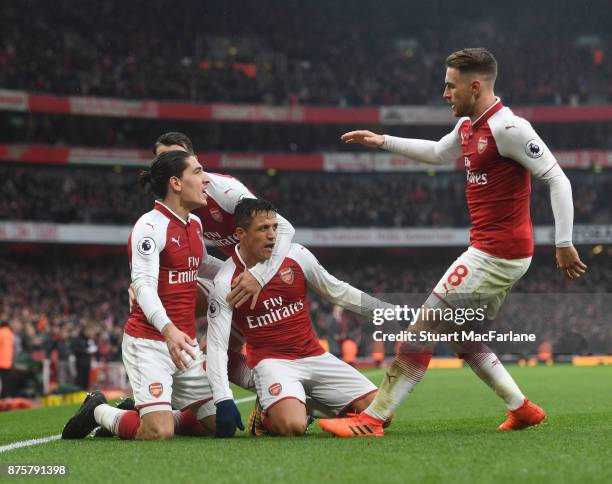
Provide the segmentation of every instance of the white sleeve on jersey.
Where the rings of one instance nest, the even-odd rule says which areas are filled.
[[[259,263],[248,270],[255,277],[263,288],[274,276],[278,271],[285,258],[290,250],[295,230],[291,223],[277,213],[276,217],[278,225],[275,244],[271,258],[264,262]]]
[[[387,151],[404,156],[416,161],[432,164],[446,164],[451,163],[462,155],[459,137],[459,128],[466,118],[460,118],[453,130],[438,141],[403,138],[396,137],[388,135],[384,135],[384,142],[381,148]]]
[[[356,313],[369,316],[374,308],[393,308],[394,306],[373,297],[330,274],[319,262],[313,254],[306,248],[299,244],[292,244],[289,257],[297,261],[302,269],[308,284],[309,288],[330,302]]]
[[[228,362],[227,354],[229,343],[233,310],[226,301],[227,296],[231,290],[230,285],[231,276],[225,268],[230,267],[232,274],[234,265],[230,258],[215,279],[214,286],[210,294],[207,318],[208,323],[206,344],[207,360],[206,369],[213,394],[213,400],[215,404],[223,400],[234,399],[229,383],[227,366]]]
[[[135,225],[131,237],[131,272],[132,286],[138,303],[147,319],[160,333],[167,324],[171,322],[157,292],[159,272],[159,257],[165,246],[167,225],[157,221],[153,224],[148,222],[148,218],[144,215]]]
[[[224,263],[222,260],[208,254],[205,248],[204,250],[204,259],[198,270],[198,277],[203,278],[209,280],[213,280],[220,269]]]
[[[527,169],[536,177],[549,185],[550,191],[551,204],[555,221],[555,246],[560,247],[572,246],[573,217],[574,213],[571,186],[570,182],[557,162],[556,158],[537,134],[529,122],[522,118],[516,116],[502,123],[489,123],[500,155],[513,160],[517,162]]]
[[[256,198],[244,184],[238,180],[232,177],[219,175],[220,174],[210,174],[212,185],[207,190],[223,210],[230,214],[234,214],[236,206],[242,198]]]

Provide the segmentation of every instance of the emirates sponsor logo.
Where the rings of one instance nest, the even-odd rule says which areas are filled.
[[[285,283],[289,285],[291,285],[294,281],[294,273],[292,269],[293,268],[287,267],[289,268],[282,269],[279,273],[281,280]]]
[[[221,211],[217,208],[211,208],[210,210],[210,214],[213,219],[217,222],[221,223],[223,219],[223,215]]]
[[[305,306],[302,300],[286,304],[281,296],[266,299],[262,303],[267,312],[259,315],[247,315],[246,318],[249,329],[255,329],[264,326],[272,325],[296,314],[303,310]]]
[[[238,243],[238,239],[235,235],[231,235],[228,237],[222,237],[219,232],[204,232],[204,238],[209,242],[216,247],[225,247],[235,245]]]
[[[488,184],[487,173],[473,172],[468,170],[466,174],[467,178],[467,182],[471,184],[484,185]]]
[[[155,398],[157,398],[161,396],[163,392],[163,387],[162,383],[158,382],[154,382],[156,383],[151,383],[149,386],[149,393]]]
[[[273,396],[277,396],[281,393],[282,389],[282,385],[279,383],[274,383],[270,385],[268,389],[269,394]]]
[[[168,271],[168,278],[169,284],[181,284],[188,283],[196,281],[198,272],[197,270],[190,270],[186,271]]]
[[[477,144],[477,150],[479,154],[481,154],[486,150],[488,143],[487,138],[485,137],[480,137]]]

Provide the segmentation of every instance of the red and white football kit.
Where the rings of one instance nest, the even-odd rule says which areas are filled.
[[[243,198],[256,198],[245,185],[232,176],[213,173],[206,173],[210,178],[210,182],[207,188],[208,201],[207,205],[191,212],[201,219],[204,229],[203,236],[205,240],[229,257],[233,254],[234,248],[238,241],[234,234],[235,230],[234,212],[239,201]],[[285,218],[277,214],[277,241],[271,258],[267,261],[260,263],[249,269],[249,271],[263,287],[267,284],[276,273],[280,265],[286,256],[292,241],[295,231],[293,227]],[[211,287],[211,282],[200,278],[201,288],[207,295]]]
[[[135,225],[129,239],[128,250],[131,266],[132,286],[136,295],[136,302],[126,325],[122,346],[123,360],[134,394],[136,405],[142,415],[156,411],[171,411],[171,404],[180,409],[193,406],[199,420],[215,413],[211,390],[205,370],[205,356],[198,348],[194,348],[196,360],[187,357],[190,367],[180,372],[173,363],[161,332],[164,326],[171,322],[179,329],[195,340],[196,335],[195,308],[197,276],[213,278],[223,262],[206,253],[202,237],[202,226],[198,217],[190,214],[186,222],[161,202],[156,200],[154,209],[142,216]]]
[[[462,158],[466,171],[466,195],[471,218],[470,247],[451,266],[436,286],[426,304],[433,307],[445,307],[456,304],[486,307],[487,318],[494,318],[505,297],[512,287],[528,269],[533,251],[533,234],[530,212],[531,174],[549,184],[555,224],[555,239],[557,247],[571,246],[572,242],[573,208],[570,183],[551,152],[537,134],[528,121],[515,115],[497,97],[495,103],[473,123],[469,118],[460,118],[453,131],[437,142],[432,141],[398,138],[386,135],[382,148],[423,162],[435,164],[450,163]]]
[[[386,304],[371,297],[328,273],[309,250],[298,244],[292,244],[289,252],[275,276],[263,289],[254,311],[245,304],[238,309],[231,308],[226,301],[233,279],[246,269],[236,245],[234,254],[225,263],[215,278],[208,311],[207,356],[207,368],[215,402],[233,398],[227,375],[227,348],[232,320],[244,334],[249,366],[253,368],[258,397],[264,410],[285,398],[294,398],[306,403],[306,394],[330,415],[338,415],[353,402],[377,390],[371,382],[352,367],[326,352],[318,342],[310,320],[307,296],[308,287],[329,301],[356,312],[367,314],[375,307]]]

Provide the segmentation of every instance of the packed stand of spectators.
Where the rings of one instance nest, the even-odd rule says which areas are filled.
[[[248,102],[273,104],[360,105],[419,104],[441,102],[445,56],[465,46],[487,46],[500,61],[499,93],[513,103],[575,104],[589,100],[593,89],[605,91],[604,83],[610,78],[610,40],[606,18],[607,4],[601,0],[578,6],[546,0],[535,5],[525,0],[492,6],[483,0],[462,4],[444,2],[408,3],[398,0],[382,4],[362,1],[314,1],[297,4],[265,0],[218,4],[190,0],[178,6],[163,0],[123,2],[108,0],[97,5],[93,16],[88,1],[61,0],[56,2],[9,0],[2,3],[5,28],[0,34],[0,87],[54,93],[217,102]]]
[[[10,112],[0,116],[0,143],[38,144],[54,146],[141,149],[149,150],[156,138],[169,129],[186,133],[193,140],[197,153],[219,152],[284,153],[359,152],[362,148],[339,141],[342,134],[355,129],[368,129],[401,137],[438,140],[452,130],[453,126],[402,125],[386,126],[376,125],[368,126],[361,123],[339,124],[247,123],[195,122],[142,119],[120,119],[116,118]],[[612,123],[601,121],[588,122],[538,123],[534,126],[540,136],[553,151],[584,149],[612,149]],[[200,161],[207,163],[204,156]]]
[[[42,361],[46,358],[53,359],[57,382],[62,386],[74,389],[87,389],[92,359],[101,362],[121,360],[121,341],[123,324],[127,318],[127,288],[129,284],[129,272],[127,266],[127,257],[103,257],[84,259],[64,255],[52,254],[41,256],[3,256],[0,266],[0,321],[8,321],[14,336],[14,368],[12,384],[16,391],[25,395],[40,393],[42,383],[41,379]]]
[[[15,368],[23,374],[22,383],[34,379],[33,387],[19,389],[25,394],[40,391],[41,362],[46,358],[54,360],[58,381],[65,385],[86,388],[91,361],[106,362],[121,361],[121,342],[123,326],[128,317],[128,297],[129,271],[126,255],[77,256],[64,247],[52,247],[47,253],[29,254],[4,254],[0,260],[0,322],[7,322],[14,335]],[[585,277],[571,282],[565,281],[555,269],[553,254],[544,250],[537,252],[529,272],[514,288],[507,310],[502,310],[496,330],[532,330],[539,340],[545,337],[556,343],[566,339],[580,344],[571,347],[576,353],[612,353],[612,329],[608,323],[612,286],[612,251],[596,254],[590,247],[580,247],[581,254],[589,269]],[[418,306],[461,249],[412,249],[401,253],[378,250],[315,250],[324,266],[338,277],[367,292],[381,296],[402,293]],[[342,341],[349,339],[358,343],[360,356],[368,356],[371,350],[373,325],[365,319],[338,309],[312,294],[310,311],[318,336],[327,341],[332,352],[339,354]],[[199,334],[203,333],[206,320],[199,320]],[[394,350],[392,346],[386,349],[389,354]],[[568,351],[566,345],[558,351]]]
[[[461,172],[440,172],[434,176],[422,173],[371,174],[281,172],[273,176],[258,172],[240,172],[234,174],[258,196],[268,199],[297,227],[465,227],[470,224],[465,197],[465,174]],[[5,165],[0,163],[0,188],[4,196],[0,201],[0,220],[45,221],[60,223],[133,224],[142,213],[149,210],[152,205],[152,197],[143,193],[137,183],[137,169],[90,168]],[[612,185],[612,171],[593,172],[584,170],[566,171],[572,183],[576,224],[612,223],[612,207],[609,202]],[[532,180],[532,217],[535,225],[545,225],[554,223],[547,184]]]

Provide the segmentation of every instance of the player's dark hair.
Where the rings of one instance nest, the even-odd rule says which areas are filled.
[[[237,205],[234,213],[235,223],[236,227],[240,227],[246,230],[248,229],[254,217],[263,212],[272,212],[276,213],[277,211],[273,204],[265,199],[257,198],[242,198]]]
[[[183,172],[188,165],[188,160],[193,154],[183,151],[177,150],[163,153],[156,157],[152,163],[150,169],[141,171],[139,177],[139,183],[144,188],[149,187],[156,197],[163,199],[166,197],[168,189],[168,182],[171,177],[176,177],[181,178]]]
[[[494,81],[497,76],[497,61],[491,52],[484,48],[467,48],[451,53],[446,59],[446,66],[457,69],[463,73],[472,73],[481,74],[485,76],[490,80]]]
[[[182,146],[188,152],[192,154],[194,153],[193,145],[189,137],[183,133],[179,132],[168,132],[159,136],[153,147],[153,153],[156,154],[156,150],[160,145],[169,146],[175,145]]]

